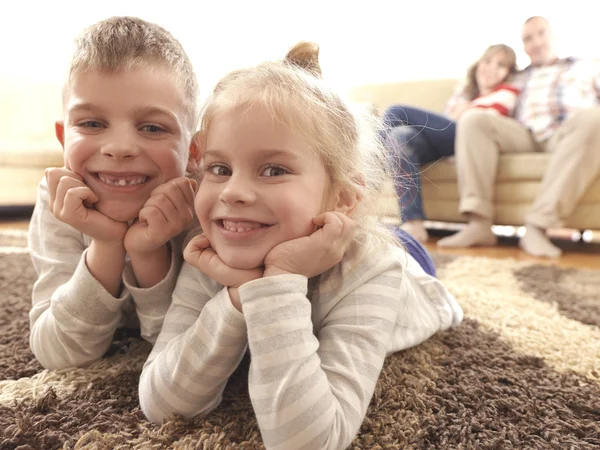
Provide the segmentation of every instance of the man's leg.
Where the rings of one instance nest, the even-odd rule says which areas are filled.
[[[440,247],[463,247],[496,245],[496,238],[491,229],[494,217],[493,199],[495,182],[498,166],[499,153],[504,151],[513,152],[533,152],[539,148],[528,130],[515,120],[485,111],[469,110],[459,120],[457,125],[456,148],[456,157],[458,181],[460,198],[459,211],[468,215],[468,224],[462,231],[438,241]]]
[[[540,191],[525,219],[527,231],[520,244],[524,251],[536,256],[559,257],[562,251],[552,244],[545,233],[546,228],[561,227],[589,186],[600,172],[600,108],[595,107],[578,112],[560,126],[546,145],[546,150],[552,153],[540,187]]]

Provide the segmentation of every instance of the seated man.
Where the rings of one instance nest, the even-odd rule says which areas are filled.
[[[460,200],[459,211],[468,215],[468,224],[461,232],[438,241],[438,245],[444,247],[464,247],[495,244],[496,239],[491,230],[494,214],[493,206],[494,186],[500,151],[525,152],[544,151],[551,152],[552,156],[543,178],[538,195],[525,218],[526,233],[519,243],[523,250],[533,256],[558,257],[562,251],[550,242],[545,232],[547,228],[560,227],[573,210],[587,189],[600,172],[600,60],[558,59],[554,47],[554,38],[548,21],[541,17],[532,17],[524,23],[522,35],[525,50],[532,64],[518,74],[514,83],[521,92],[514,119],[482,113],[476,110],[468,111],[458,121],[455,149],[457,160]]]

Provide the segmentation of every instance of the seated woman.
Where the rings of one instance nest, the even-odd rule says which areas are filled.
[[[517,71],[515,51],[510,47],[503,44],[489,46],[480,58],[469,67],[465,81],[458,88],[448,102],[443,115],[410,106],[394,105],[385,112],[383,119],[385,144],[388,150],[397,193],[399,197],[403,228],[421,242],[428,240],[428,234],[423,224],[425,218],[421,196],[420,165],[454,155],[454,144],[457,118],[470,108],[484,108],[494,114],[511,115],[516,104],[518,92],[514,87],[504,84]]]

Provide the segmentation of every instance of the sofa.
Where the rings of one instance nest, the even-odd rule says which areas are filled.
[[[63,159],[61,147],[54,134],[54,122],[61,116],[61,85],[57,82],[44,83],[27,80],[4,78],[0,84],[0,97],[2,101],[0,105],[0,215],[14,208],[29,207],[35,204],[37,186],[43,175],[46,167],[63,165]]]
[[[524,222],[524,217],[530,205],[537,195],[543,174],[549,160],[550,154],[537,153],[505,153],[500,156],[499,167],[495,188],[495,211],[494,224],[499,225],[521,226]],[[458,79],[438,79],[378,84],[359,86],[350,90],[348,94],[352,100],[368,105],[380,113],[393,104],[403,104],[421,107],[441,113],[447,100],[457,85]],[[458,212],[459,199],[456,170],[453,158],[422,166],[422,193],[425,212],[429,221],[459,223],[465,222],[465,217]],[[600,173],[565,223],[565,227],[580,230],[600,230]],[[379,214],[392,219],[397,218],[399,213],[397,198],[392,184],[388,181],[379,203]]]

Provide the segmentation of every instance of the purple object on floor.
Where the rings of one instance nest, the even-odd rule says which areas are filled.
[[[430,255],[423,245],[408,233],[398,227],[394,226],[392,228],[395,234],[406,250],[421,266],[427,274],[436,277],[436,272],[434,263]]]

